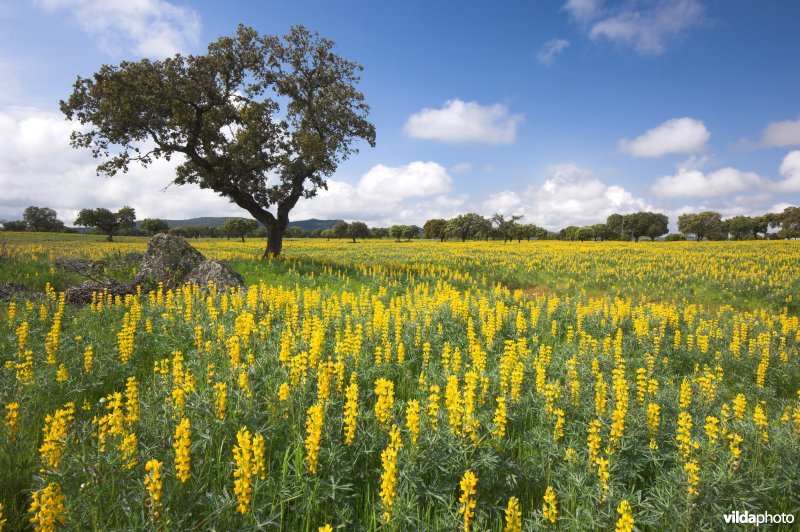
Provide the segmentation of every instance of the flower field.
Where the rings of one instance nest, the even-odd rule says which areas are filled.
[[[18,282],[40,291],[0,303],[0,519],[7,529],[208,529],[359,530],[712,529],[724,527],[723,515],[735,511],[800,514],[800,242],[779,241],[700,243],[444,242],[327,242],[320,239],[288,240],[281,260],[258,261],[264,243],[202,240],[192,244],[208,257],[227,261],[246,279],[249,289],[220,294],[189,285],[120,299],[100,294],[84,309],[65,305],[61,291],[72,278],[50,265],[54,257],[107,257],[145,249],[144,238],[99,243],[95,237],[17,235],[6,238],[0,261],[0,282]]]

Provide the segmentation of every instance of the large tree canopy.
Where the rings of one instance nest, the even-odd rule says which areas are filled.
[[[283,37],[261,36],[254,29],[240,25],[234,37],[223,37],[209,45],[206,55],[177,56],[160,61],[123,62],[117,66],[104,65],[90,78],[78,78],[69,99],[60,103],[65,116],[89,127],[72,133],[72,146],[91,149],[95,157],[102,158],[97,174],[113,175],[126,170],[132,162],[148,166],[154,159],[183,156],[173,183],[180,185],[191,183],[212,190],[232,200],[268,228],[267,253],[277,256],[281,252],[283,230],[288,226],[289,213],[301,197],[312,198],[344,159],[357,151],[352,145],[360,138],[375,145],[375,128],[366,118],[370,110],[356,86],[362,67],[333,53],[334,43],[298,25]]]

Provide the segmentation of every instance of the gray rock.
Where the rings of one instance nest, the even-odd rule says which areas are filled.
[[[106,266],[106,264],[103,260],[95,261],[86,259],[74,258],[56,258],[53,262],[54,266],[67,271],[86,277],[91,277],[95,275],[101,274]]]
[[[65,302],[78,305],[85,305],[90,303],[92,299],[92,294],[96,292],[102,292],[106,289],[111,295],[118,296],[123,296],[129,294],[133,294],[136,288],[132,285],[115,281],[101,282],[92,280],[88,280],[81,283],[68,287],[65,292]]]
[[[209,282],[214,282],[218,291],[226,291],[232,287],[244,287],[244,281],[241,275],[225,264],[215,260],[206,260],[194,268],[184,280],[198,285],[202,288],[206,288]]]
[[[26,293],[27,289],[23,285],[15,283],[0,283],[0,300],[4,300],[11,299],[16,296],[22,296]]]
[[[168,288],[174,287],[182,284],[189,273],[205,260],[204,256],[181,237],[176,235],[160,233],[152,237],[140,264],[133,284],[142,284],[146,288],[151,288],[160,281]]]

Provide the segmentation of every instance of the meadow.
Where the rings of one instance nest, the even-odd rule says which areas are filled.
[[[18,282],[33,291],[0,304],[0,521],[8,529],[113,529],[452,530],[719,529],[729,511],[800,514],[800,243],[792,241],[706,242],[428,242],[286,240],[283,258],[260,261],[264,241],[199,240],[190,242],[208,257],[225,261],[244,276],[248,289],[222,293],[191,285],[121,298],[100,294],[84,308],[64,304],[62,291],[77,278],[51,265],[56,257],[114,258],[145,249],[147,239],[121,238],[109,244],[94,236],[18,233],[0,238],[0,282]],[[110,273],[121,278],[132,275],[131,267],[121,266]]]

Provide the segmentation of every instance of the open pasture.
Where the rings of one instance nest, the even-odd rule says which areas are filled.
[[[800,290],[800,243],[789,241],[699,243],[431,242],[288,240],[283,258],[262,262],[263,241],[192,241],[205,256],[226,261],[244,276],[248,290],[219,294],[191,285],[115,299],[101,294],[83,309],[64,304],[60,291],[78,279],[50,265],[54,257],[109,258],[145,249],[146,239],[126,238],[110,244],[88,236],[12,234],[3,238],[0,281],[20,283],[32,290],[0,304],[0,501],[7,528],[216,529],[282,528],[286,530],[353,529],[509,530],[613,528],[618,521],[633,518],[638,528],[710,529],[723,526],[723,515],[733,511],[800,513],[800,322],[796,297]],[[122,278],[134,272],[122,265],[109,274]]]

